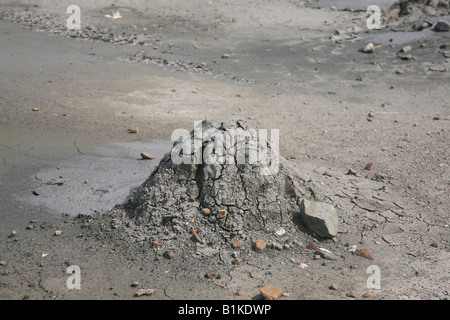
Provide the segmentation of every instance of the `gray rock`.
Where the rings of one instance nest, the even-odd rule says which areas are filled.
[[[304,199],[301,204],[301,219],[310,230],[316,233],[320,236],[326,238],[331,238],[337,235],[338,227],[338,217],[335,208],[325,203],[319,202],[314,202]]]
[[[434,31],[439,32],[446,32],[450,31],[450,25],[447,21],[443,20],[441,20],[436,23],[433,29]]]

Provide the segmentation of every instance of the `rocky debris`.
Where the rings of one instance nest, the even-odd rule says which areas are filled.
[[[362,297],[365,298],[370,298],[374,295],[370,292],[367,292],[363,294]]]
[[[356,294],[352,291],[348,291],[346,294],[346,296],[352,298],[356,298]]]
[[[264,299],[267,300],[276,300],[282,296],[283,292],[283,290],[271,284],[268,285],[262,288],[260,288],[260,292]]]
[[[336,236],[338,231],[338,217],[335,208],[325,203],[319,202],[314,202],[304,199],[301,204],[301,219],[310,230],[316,233],[320,236],[326,238],[331,238]]]

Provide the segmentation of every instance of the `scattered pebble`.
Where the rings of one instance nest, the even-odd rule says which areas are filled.
[[[263,296],[265,300],[276,300],[283,294],[283,290],[271,284],[268,285],[262,288],[260,288],[260,292],[262,296]]]
[[[356,298],[356,296],[354,292],[352,291],[350,291],[346,293],[346,296],[352,298]]]
[[[204,215],[209,215],[211,212],[212,211],[208,208],[204,208],[201,210]]]
[[[362,50],[362,52],[367,53],[372,53],[374,50],[374,45],[372,43],[368,43]]]
[[[229,212],[225,209],[219,209],[217,215],[215,216],[219,219],[221,219],[225,217],[228,213]]]
[[[155,158],[152,154],[145,152],[141,152],[143,153],[140,153],[141,158],[144,159],[150,159],[150,160]]]
[[[410,46],[406,46],[402,48],[401,48],[399,52],[407,53],[407,52],[411,51],[412,47]]]
[[[36,107],[32,109],[32,111],[36,111],[34,112],[39,111],[39,108]]]
[[[237,249],[241,248],[242,245],[241,242],[237,241],[233,243],[232,246],[233,248]]]
[[[17,234],[18,233],[14,230],[12,231],[11,232],[9,236],[11,238],[16,236]]]
[[[138,128],[136,127],[134,128],[130,128],[129,127],[128,132],[131,133],[137,134],[138,132]]]
[[[168,250],[164,252],[163,256],[168,259],[172,259],[175,258],[176,254],[172,251]]]
[[[204,277],[207,278],[212,278],[216,277],[217,274],[215,270],[211,270],[207,272]]]
[[[267,243],[264,241],[260,239],[259,239],[254,242],[254,250],[257,252],[261,252],[265,250]]]
[[[138,297],[144,295],[149,295],[153,294],[156,290],[157,289],[141,289],[135,293],[135,294],[133,295]]]
[[[364,169],[367,170],[372,170],[376,167],[376,163],[374,162],[370,162],[367,164],[366,165]]]
[[[333,290],[338,290],[338,288],[337,284],[334,283],[328,287],[330,288],[328,289]]]
[[[360,256],[370,260],[374,260],[373,259],[369,250],[367,249],[355,249],[357,250],[353,251],[353,255]]]
[[[62,231],[60,230],[56,230],[55,232],[55,236],[59,236],[62,235]]]
[[[314,242],[313,241],[309,241],[307,245],[307,248],[313,250],[317,250],[319,249],[318,245]]]
[[[432,242],[431,246],[432,246],[436,248],[438,248],[438,243],[436,242]]]
[[[230,54],[226,54],[226,53],[222,55],[222,59],[225,59],[230,58]]]
[[[367,292],[363,294],[362,297],[365,298],[369,298],[373,296],[374,295],[370,292]]]
[[[400,69],[397,69],[395,72],[398,74],[404,74],[404,71]]]

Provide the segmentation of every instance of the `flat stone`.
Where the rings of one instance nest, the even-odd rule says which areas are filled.
[[[283,290],[271,284],[268,285],[262,288],[260,288],[260,292],[266,301],[267,300],[276,300],[283,294]]]
[[[148,159],[150,160],[155,158],[155,156],[151,154],[146,152],[142,152],[140,155],[142,159],[146,160]]]
[[[337,235],[338,227],[338,217],[335,208],[325,203],[319,202],[314,202],[304,199],[301,204],[301,219],[310,230],[316,233],[320,236],[326,238],[332,238]]]
[[[266,247],[267,243],[264,241],[259,239],[254,242],[254,250],[258,252],[262,252]]]

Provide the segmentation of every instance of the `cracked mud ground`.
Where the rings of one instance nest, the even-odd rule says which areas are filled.
[[[0,299],[159,299],[260,299],[259,288],[271,283],[289,294],[279,299],[353,299],[346,294],[354,291],[357,300],[370,291],[373,299],[448,299],[449,288],[449,120],[449,32],[409,31],[424,18],[415,15],[387,23],[388,29],[366,30],[366,12],[312,8],[308,2],[279,1],[276,5],[269,2],[175,1],[162,5],[152,1],[132,6],[100,1],[96,6],[80,0],[83,30],[68,32],[65,27],[66,5],[23,1],[0,6],[0,51],[2,63],[0,86]],[[339,232],[334,241],[320,239],[297,223],[280,237],[272,229],[257,236],[268,243],[263,253],[252,250],[253,235],[220,230],[220,241],[214,245],[214,231],[204,243],[170,238],[170,248],[177,254],[172,260],[164,257],[164,233],[156,244],[145,228],[113,205],[127,201],[133,189],[142,184],[170,148],[169,137],[176,128],[193,129],[193,122],[206,119],[223,121],[245,119],[251,129],[280,129],[280,153],[296,171],[301,196],[336,206],[339,218]],[[81,270],[81,290],[69,290],[66,285],[68,265],[78,265]],[[370,265],[380,266],[382,289],[367,289],[367,270]],[[370,251],[372,261],[348,251],[353,246]],[[333,256],[318,256],[309,241],[332,252]],[[133,297],[140,288],[157,289],[151,296]],[[155,151],[155,160],[140,161],[139,153]],[[124,18],[112,21],[103,16],[118,9]],[[63,186],[45,184],[47,180],[64,176]],[[376,45],[371,55],[360,51],[369,41]],[[399,49],[411,45],[410,58],[403,59]],[[193,226],[205,217],[199,216],[184,222]],[[371,171],[363,169],[371,161],[377,164]],[[139,127],[138,134],[130,134],[128,128]],[[450,19],[430,16],[430,20]],[[204,276],[213,269],[214,277]],[[239,240],[241,248],[231,246]]]

